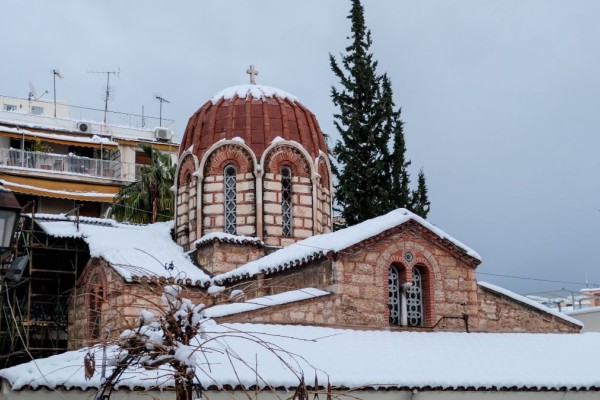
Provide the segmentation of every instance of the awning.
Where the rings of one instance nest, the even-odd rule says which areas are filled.
[[[56,134],[28,131],[30,130],[19,130],[12,128],[0,127],[0,136],[13,138],[16,139],[24,139],[28,140],[39,139],[45,142],[74,146],[110,149],[116,149],[118,144],[114,142],[96,135],[91,137],[89,136],[76,136],[61,134]]]
[[[39,178],[23,176],[16,176],[0,173],[0,182],[6,188],[18,193],[83,201],[112,202],[112,199],[119,190],[119,186],[111,186],[87,183],[88,182],[71,182],[50,180],[47,178]]]

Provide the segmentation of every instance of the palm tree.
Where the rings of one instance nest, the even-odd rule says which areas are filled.
[[[140,147],[152,162],[141,167],[139,179],[121,188],[114,198],[114,216],[117,220],[138,223],[152,223],[171,220],[173,218],[174,196],[171,190],[174,182],[175,167],[172,163],[170,155],[161,153],[150,145],[140,144]]]

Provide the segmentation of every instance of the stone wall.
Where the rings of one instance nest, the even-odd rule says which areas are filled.
[[[551,333],[576,333],[580,331],[580,327],[565,320],[513,299],[504,295],[479,286],[478,289],[478,294],[480,305],[480,312],[479,325],[477,330],[483,332],[510,332]]]
[[[215,240],[214,241],[204,244],[197,248],[196,255],[197,264],[213,276],[230,271],[244,264],[262,257],[265,255],[264,247],[255,245],[231,243],[225,243]]]
[[[140,311],[144,309],[150,310],[157,315],[163,311],[162,299],[162,289],[166,282],[142,282],[128,283],[101,259],[92,259],[88,264],[73,295],[69,316],[69,325],[68,329],[69,341],[68,349],[76,349],[103,341],[106,327],[109,329],[109,340],[115,340],[123,330],[138,327]],[[94,330],[94,320],[92,316],[91,301],[97,298],[98,288],[92,282],[93,276],[101,276],[101,297],[98,302],[100,314],[99,323],[95,330],[101,333],[99,337],[93,334]],[[189,298],[194,304],[203,303],[210,306],[212,301],[200,288],[184,288],[183,297]]]
[[[282,211],[281,174],[277,173],[265,173],[263,181],[263,196],[264,234],[263,241],[269,245],[280,246],[285,246],[306,238],[312,236],[313,232],[312,193],[312,184],[310,178],[299,176],[292,176],[292,235],[289,237],[284,237],[282,232],[283,222]]]
[[[176,204],[176,218],[175,237],[178,243],[188,251],[190,246],[197,238],[196,226],[197,216],[197,180],[193,175],[195,169],[195,165],[192,155],[187,155],[181,162],[181,166],[179,169],[177,183],[178,186],[175,200]]]

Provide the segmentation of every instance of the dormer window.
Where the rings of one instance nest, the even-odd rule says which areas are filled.
[[[225,232],[231,234],[236,234],[236,220],[237,216],[236,199],[236,178],[237,172],[235,166],[229,163],[224,170],[224,196],[225,202],[224,206],[225,210],[224,220],[225,224]]]
[[[282,220],[282,233],[284,237],[292,237],[292,173],[290,168],[286,166],[281,168],[281,185],[282,189],[281,196]]]

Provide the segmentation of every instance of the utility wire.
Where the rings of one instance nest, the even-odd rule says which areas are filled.
[[[573,282],[567,281],[553,280],[538,278],[518,276],[500,274],[481,272],[477,272],[478,275],[485,275],[510,278],[515,279],[529,280],[545,282],[558,283],[571,284],[585,286],[590,285],[600,287],[600,284],[587,282],[586,283],[580,282]]]

